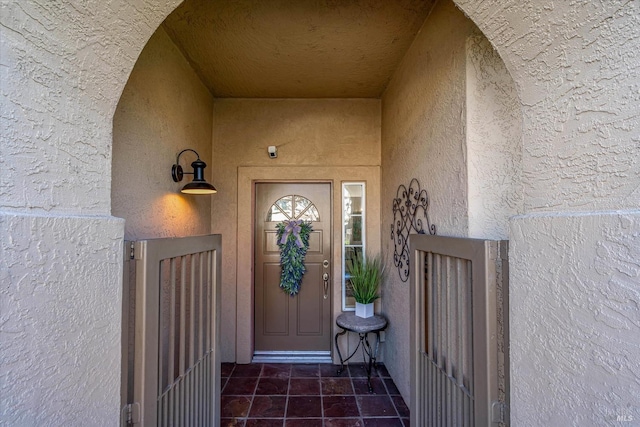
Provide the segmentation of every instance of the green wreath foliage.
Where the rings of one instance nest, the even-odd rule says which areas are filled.
[[[311,223],[307,222],[293,220],[283,222],[276,225],[277,231],[277,241],[280,249],[281,275],[280,287],[291,296],[295,296],[299,291],[302,278],[306,270],[304,263],[305,258],[309,245],[309,237],[312,230]],[[300,231],[296,231],[298,226]],[[285,240],[282,236],[286,236]]]

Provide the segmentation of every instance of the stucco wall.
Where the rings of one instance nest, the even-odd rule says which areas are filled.
[[[120,406],[120,342],[123,221],[110,217],[112,119],[117,102],[135,61],[147,40],[163,19],[180,1],[151,1],[92,0],[84,2],[3,1],[0,16],[0,91],[0,304],[0,417],[3,423],[16,426],[53,425],[83,426],[88,425],[119,426]]]
[[[251,326],[251,287],[246,284],[251,281],[250,264],[237,267],[236,259],[248,259],[251,255],[251,239],[239,238],[252,229],[251,203],[245,203],[247,195],[251,199],[251,179],[280,179],[284,180],[329,179],[334,181],[334,205],[339,206],[340,181],[368,179],[372,183],[366,187],[374,210],[368,218],[375,225],[378,212],[375,202],[379,196],[380,132],[380,101],[361,99],[276,100],[218,99],[214,101],[214,162],[213,166],[214,182],[219,191],[212,207],[212,232],[223,234],[224,257],[223,262],[222,322],[223,328],[223,361],[236,361],[236,346],[240,349],[239,361],[246,363],[252,348]],[[239,166],[258,169],[248,172],[249,182],[238,188]],[[270,159],[266,149],[270,144],[278,147],[278,159]],[[379,240],[379,227],[367,234],[375,246]],[[357,171],[349,172],[349,166],[374,166],[367,172]],[[334,273],[334,291],[339,287],[339,275]],[[334,308],[340,306],[340,301],[334,292]],[[339,244],[339,231],[336,238],[334,231],[334,245]],[[242,341],[236,343],[236,328]],[[238,202],[240,198],[243,202],[240,213]],[[271,171],[266,173],[259,167],[266,167]],[[236,303],[243,308],[236,312]],[[244,219],[238,224],[239,214]],[[236,292],[239,285],[243,292]],[[334,259],[334,272],[337,264]]]
[[[450,2],[439,2],[431,13],[384,94],[382,106],[382,228],[388,230],[393,222],[392,203],[399,185],[408,186],[412,178],[417,178],[430,197],[430,220],[437,225],[437,234],[466,237],[468,232],[465,113],[466,40],[477,28]],[[409,284],[401,281],[392,262],[388,267],[390,274],[385,289],[384,313],[390,318],[385,349],[386,364],[405,400],[409,401],[410,366],[409,349]],[[388,260],[393,260],[394,246],[387,231],[382,237],[383,250]]]
[[[466,44],[466,156],[468,203],[468,237],[487,239],[509,239],[509,217],[523,213],[522,166],[522,114],[514,83],[498,54],[483,35],[477,34],[468,38]]]
[[[26,216],[7,214],[0,217],[2,229],[11,231],[11,237],[3,230],[0,245],[3,254],[0,278],[0,314],[2,327],[0,337],[0,424],[15,426],[58,425],[117,425],[120,394],[120,352],[121,288],[118,284],[122,276],[122,219],[95,217]],[[69,410],[68,402],[79,405],[77,410]]]
[[[3,210],[80,215],[110,214],[111,133],[113,113],[130,71],[148,39],[164,18],[180,1],[144,1],[134,4],[126,0],[88,1],[79,5],[72,2],[37,1],[3,1],[0,54],[4,71],[2,79],[3,103],[2,126],[0,202]]]
[[[638,105],[639,60],[630,58],[622,40],[638,29],[638,5],[617,2],[596,6],[588,1],[580,5],[523,3],[490,1],[459,3],[497,48],[515,83],[522,117],[522,198],[497,200],[503,214],[492,219],[487,229],[497,237],[505,237],[504,219],[516,212],[526,213],[511,220],[509,235],[511,246],[510,254],[512,423],[518,425],[612,424],[620,417],[637,420],[639,387],[638,343],[629,337],[639,334],[638,291],[628,283],[640,284],[636,248],[637,244],[640,131]],[[467,111],[448,107],[444,118],[433,115],[448,98],[425,95],[429,79],[439,82],[440,75],[458,83],[455,71],[463,60],[453,47],[436,55],[437,47],[454,43],[460,48],[462,29],[450,16],[460,16],[441,1],[428,20],[458,27],[452,35],[441,28],[424,27],[383,98],[383,205],[394,184],[408,180],[407,171],[424,181],[432,200],[431,218],[439,227],[438,234],[455,235],[476,234],[472,227],[484,222],[475,216],[479,205],[471,193],[493,183],[486,171],[474,169],[474,138],[482,131],[476,125],[478,111],[485,116],[483,127],[494,110],[482,104],[490,99],[492,86],[467,83]],[[406,398],[408,356],[403,353],[401,330],[406,330],[403,313],[407,296],[401,283],[389,283],[395,297],[386,301],[385,308],[399,328],[389,332],[386,363]],[[467,121],[468,175],[463,177],[456,163],[461,152],[437,146],[432,159],[418,163],[410,159],[396,160],[403,148],[424,157],[447,123],[457,117]],[[469,229],[451,226],[453,221],[438,210],[441,179],[466,179],[470,194],[459,193],[461,202],[445,207],[463,219],[465,198],[469,197]],[[468,71],[482,70],[502,81],[503,72],[477,63],[473,45],[468,45]],[[505,139],[492,148],[505,147],[511,154],[501,158],[492,154],[492,161],[518,161]],[[420,45],[421,37],[432,29],[441,35],[429,37],[436,46]],[[390,206],[382,206],[383,223],[390,223]],[[449,175],[431,166],[431,161],[445,163]],[[504,192],[518,195],[517,177]],[[617,340],[621,329],[626,338],[612,344],[607,336]],[[456,144],[455,128],[446,138]],[[608,212],[578,213],[597,209],[612,209]],[[451,69],[437,74],[438,65]],[[421,149],[416,134],[425,140]]]
[[[457,1],[495,46],[515,81],[523,111],[523,189],[525,214],[511,221],[510,256],[512,423],[516,425],[615,425],[618,420],[636,423],[640,416],[640,347],[636,338],[640,335],[638,248],[640,192],[640,56],[640,2],[613,1],[603,2],[474,1]]]
[[[567,214],[563,215],[536,214],[513,218],[511,225],[510,267],[512,284],[510,296],[512,405],[512,419],[515,425],[563,426],[604,425],[636,425],[640,419],[640,363],[637,355],[640,350],[640,315],[638,311],[640,300],[640,212],[633,211],[628,213]]]
[[[523,108],[523,187],[526,212],[591,211],[634,209],[640,205],[640,162],[637,155],[640,144],[640,60],[636,54],[640,29],[640,3],[620,0],[604,1],[580,0],[576,2],[497,0],[457,0],[457,4],[470,16],[496,48],[515,82]]]
[[[113,121],[112,214],[125,219],[125,238],[131,240],[162,237],[175,237],[209,234],[212,196],[183,195],[178,190],[192,179],[192,175],[185,175],[182,182],[174,183],[171,177],[171,167],[176,161],[176,155],[182,150],[188,148],[196,150],[207,166],[204,177],[211,183],[212,123],[213,98],[161,26],[145,46],[130,76],[117,107]],[[197,158],[193,152],[186,152],[181,156],[180,163],[185,172],[192,172],[191,163]]]

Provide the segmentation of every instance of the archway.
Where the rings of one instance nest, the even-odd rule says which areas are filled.
[[[532,2],[517,11],[498,0],[480,5],[464,1],[456,2],[481,29],[501,55],[515,82],[522,104],[524,119],[524,215],[511,219],[513,324],[512,344],[515,382],[513,400],[514,420],[539,419],[541,423],[552,413],[560,413],[563,420],[573,416],[568,406],[558,405],[558,395],[552,402],[544,400],[550,409],[547,414],[539,410],[540,402],[522,390],[540,387],[536,379],[555,369],[554,362],[559,355],[565,352],[585,366],[599,366],[600,362],[581,349],[580,337],[591,328],[608,332],[607,321],[601,320],[573,329],[572,320],[576,314],[586,315],[585,308],[597,293],[597,285],[615,277],[609,289],[613,295],[624,293],[625,274],[617,274],[599,252],[600,248],[616,253],[618,261],[624,264],[634,257],[634,253],[621,253],[614,249],[619,245],[625,246],[632,237],[624,231],[628,220],[620,218],[617,213],[594,213],[600,210],[632,209],[639,199],[633,192],[633,180],[626,182],[621,177],[633,172],[638,167],[629,157],[633,144],[632,131],[636,125],[622,118],[609,124],[605,116],[597,119],[590,109],[596,98],[584,99],[581,88],[587,87],[587,92],[600,93],[603,84],[590,76],[591,60],[583,59],[603,56],[603,51],[591,47],[590,41],[599,40],[599,33],[617,49],[617,53],[604,55],[607,61],[613,61],[622,51],[623,38],[614,40],[607,31],[620,35],[624,27],[636,19],[633,8],[617,10],[615,4],[603,9],[578,10],[570,6],[540,7]],[[602,173],[582,156],[596,156],[608,165],[608,155],[599,145],[613,135],[617,149],[624,153],[622,164]],[[590,402],[602,414],[614,412],[628,403],[602,400],[586,386],[573,401]],[[576,374],[571,368],[557,371],[556,390],[564,390],[563,383],[569,383]],[[624,83],[620,80],[612,83],[609,104],[613,105],[623,98]],[[590,306],[605,312],[612,307],[618,308],[614,295]],[[579,295],[580,304],[556,297],[566,282],[571,294]],[[556,331],[544,317],[550,318],[559,312],[564,331]],[[614,348],[607,339],[588,343],[591,349]],[[529,358],[532,353],[544,361],[534,370],[530,370]],[[633,364],[622,348],[612,353],[625,359],[624,366],[631,368]],[[538,314],[531,315],[530,293],[534,288]],[[613,17],[617,23],[611,27],[599,27],[603,17]],[[544,22],[563,22],[555,31],[549,32]],[[586,35],[582,28],[584,21],[598,30]],[[578,241],[585,233],[594,235],[583,247]],[[532,341],[529,330],[532,328],[544,331]],[[589,259],[599,267],[596,273],[585,268],[590,263]],[[551,347],[558,340],[571,343],[564,347]],[[614,237],[597,232],[601,227],[612,231]],[[625,389],[628,380],[621,380],[614,388]],[[561,273],[567,260],[572,273]],[[628,81],[633,82],[638,73],[629,72]],[[599,369],[602,376],[614,368]],[[584,281],[592,284],[589,289],[582,289]],[[569,63],[581,71],[566,69]],[[576,114],[572,115],[571,105],[576,105]],[[612,194],[627,195],[619,200]],[[589,116],[591,121],[585,124],[583,117]],[[538,286],[540,282],[547,283],[547,287]],[[591,143],[593,135],[599,143]],[[538,388],[539,396],[546,390]],[[567,259],[567,251],[574,254]]]
[[[639,68],[636,53],[640,47],[639,4],[614,1],[603,4],[542,4],[532,0],[513,6],[510,1],[457,2],[499,51],[514,80],[523,103],[525,215],[511,220],[512,346],[513,420],[548,425],[636,416],[632,400],[638,369],[638,347],[627,337],[640,335],[634,304],[638,302],[637,292],[640,225],[637,152]],[[179,1],[157,3],[150,0],[134,6],[122,0],[84,4],[12,3],[2,15],[3,82],[2,115],[2,226],[3,273],[4,359],[12,362],[2,372],[8,386],[2,394],[8,421],[113,424],[117,420],[120,288],[123,224],[109,215],[111,125],[114,110],[132,67],[147,39]],[[42,394],[56,397],[43,404]]]

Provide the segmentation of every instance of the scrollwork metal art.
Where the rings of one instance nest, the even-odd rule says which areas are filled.
[[[428,195],[426,190],[420,188],[420,184],[416,178],[411,180],[408,188],[403,185],[398,186],[396,197],[393,201],[393,222],[391,225],[391,239],[394,240],[395,247],[394,252],[394,263],[398,270],[400,278],[404,283],[409,279],[409,259],[410,259],[408,238],[412,230],[419,234],[426,234],[426,232],[432,235],[436,235],[436,226],[430,223],[428,214],[429,200]]]

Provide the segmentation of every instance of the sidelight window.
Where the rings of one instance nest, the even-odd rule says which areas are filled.
[[[346,270],[346,262],[358,253],[362,255],[365,251],[365,182],[344,182],[342,185],[342,310],[345,311],[355,310],[355,304],[349,275]]]

